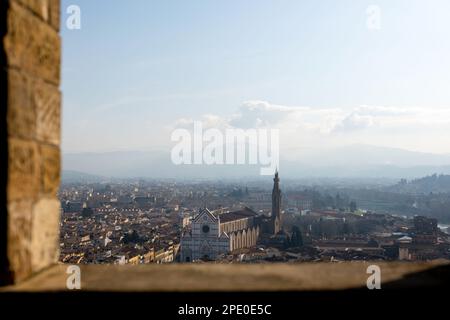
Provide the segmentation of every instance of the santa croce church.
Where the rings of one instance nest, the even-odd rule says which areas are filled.
[[[222,213],[216,213],[205,208],[199,210],[199,213],[194,217],[190,226],[183,234],[181,238],[181,262],[192,262],[198,260],[215,260],[219,255],[228,253],[241,248],[249,248],[259,244],[270,244],[271,239],[282,232],[281,189],[280,191],[278,172],[275,173],[272,195],[272,207],[270,216],[259,214],[247,207],[237,211]]]

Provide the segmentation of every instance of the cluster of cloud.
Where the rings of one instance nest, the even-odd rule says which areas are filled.
[[[273,104],[266,101],[254,101],[245,101],[234,114],[224,117],[211,114],[203,115],[199,120],[203,122],[204,128],[240,128],[244,129],[255,128],[275,128],[280,130],[281,135],[290,147],[298,147],[300,137],[314,139],[316,144],[333,140],[335,144],[339,140],[345,143],[385,144],[391,137],[400,145],[414,149],[420,149],[420,146],[414,147],[414,140],[423,140],[427,137],[436,140],[436,136],[446,134],[450,138],[450,108],[399,107],[369,106],[365,105],[356,107],[344,108],[317,108],[301,106],[288,106]],[[175,123],[175,127],[189,128],[195,119],[180,119]]]
[[[437,126],[450,125],[450,108],[445,109],[441,108],[420,108],[416,107],[412,108],[369,106],[361,106],[354,109],[335,125],[334,130],[353,130],[371,128],[419,129],[426,127],[432,127]]]
[[[450,108],[416,108],[369,106],[360,106],[352,108],[318,108],[276,105],[265,101],[247,101],[242,104],[237,112],[227,117],[222,117],[211,114],[204,114],[199,120],[203,122],[205,127],[213,127],[220,128],[225,127],[244,128],[259,128],[263,127],[283,129],[294,128],[305,130],[312,130],[324,134],[331,134],[337,132],[361,130],[371,128],[385,128],[418,127],[450,124]],[[195,119],[188,118],[177,119],[175,127],[189,127]]]

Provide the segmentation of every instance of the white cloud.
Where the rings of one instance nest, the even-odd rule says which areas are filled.
[[[273,104],[266,101],[253,100],[244,102],[236,112],[224,117],[220,117],[216,115],[203,115],[199,120],[203,121],[204,128],[216,127],[220,129],[232,127],[245,129],[266,127],[280,129],[281,143],[288,148],[297,148],[307,146],[341,145],[355,143],[362,143],[407,148],[417,150],[443,152],[450,152],[448,145],[442,146],[443,134],[450,138],[450,108],[398,107],[372,106],[363,105],[351,108],[315,108],[304,106],[288,106]],[[192,124],[193,119],[180,119],[175,123],[176,127],[185,127]]]
[[[187,118],[178,118],[172,126],[171,125],[172,129],[176,128],[180,128],[191,129],[193,128],[194,121],[199,121],[203,124],[203,129],[214,128],[222,129],[230,127],[227,120],[219,116],[211,114],[203,114],[199,119]]]

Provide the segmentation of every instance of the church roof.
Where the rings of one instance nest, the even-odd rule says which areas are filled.
[[[199,210],[201,211],[194,217],[193,222],[196,222],[201,216],[205,215],[205,214],[210,216],[214,222],[215,220],[216,222],[217,218],[209,209],[205,208],[204,208]]]
[[[221,223],[226,222],[228,222],[242,219],[250,217],[254,217],[258,215],[258,214],[251,209],[247,207],[237,211],[229,212],[222,214],[219,216],[220,220]]]

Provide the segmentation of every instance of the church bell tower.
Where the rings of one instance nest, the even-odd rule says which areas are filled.
[[[274,182],[272,194],[272,209],[271,216],[273,231],[274,234],[277,234],[281,229],[281,191],[279,187],[279,183],[278,170],[276,170],[274,179]]]

